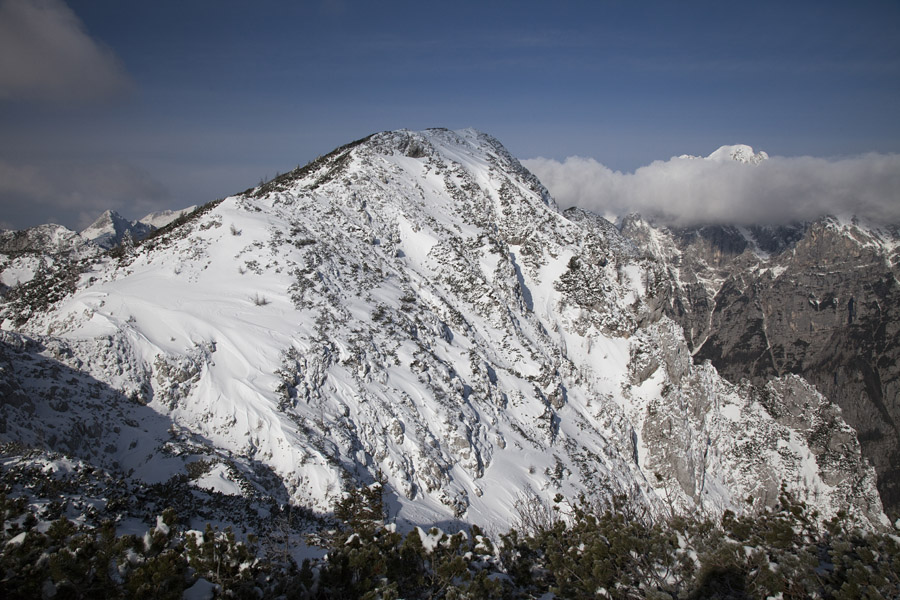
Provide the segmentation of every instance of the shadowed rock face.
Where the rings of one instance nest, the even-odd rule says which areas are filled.
[[[843,416],[858,432],[863,452],[878,470],[880,492],[887,512],[893,519],[900,516],[900,285],[897,279],[899,261],[894,234],[877,233],[855,225],[842,225],[830,218],[803,228],[752,228],[746,237],[734,228],[720,227],[666,232],[673,245],[666,260],[678,273],[664,310],[682,325],[697,363],[709,360],[719,372],[734,383],[746,378],[758,384],[788,373],[800,374],[843,410]]]

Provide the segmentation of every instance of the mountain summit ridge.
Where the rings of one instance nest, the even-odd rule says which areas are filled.
[[[768,154],[763,151],[755,152],[751,146],[743,144],[729,145],[722,146],[706,157],[709,160],[720,162],[731,160],[736,162],[754,165],[759,164],[769,158]]]
[[[776,500],[782,486],[819,509],[824,519],[842,510],[866,524],[885,523],[872,472],[860,455],[855,435],[836,408],[800,377],[787,375],[760,386],[728,383],[708,364],[694,364],[681,328],[660,309],[666,272],[610,224],[584,213],[560,213],[546,189],[493,138],[473,130],[376,133],[264,184],[195,212],[178,227],[91,263],[64,298],[16,325],[8,311],[3,322],[5,355],[12,365],[26,360],[18,348],[34,348],[110,389],[98,399],[67,398],[64,411],[58,401],[2,406],[6,427],[3,439],[75,449],[81,458],[117,468],[140,480],[160,483],[176,475],[235,494],[270,494],[323,513],[331,509],[348,482],[365,483],[384,473],[392,515],[410,524],[471,522],[506,528],[523,502],[549,502],[556,494],[603,503],[620,494],[654,514],[762,510]],[[13,368],[4,372],[17,393],[46,394],[38,381]],[[104,451],[66,433],[76,420],[90,424],[92,435],[108,442]],[[135,415],[147,413],[171,425],[141,432]],[[199,462],[216,464],[216,477],[197,476]]]
[[[728,163],[732,162],[750,165],[757,165],[769,159],[769,155],[764,151],[755,152],[751,146],[744,144],[733,144],[731,145],[723,145],[705,157],[687,154],[681,155],[677,158],[686,159],[703,160],[720,163]]]

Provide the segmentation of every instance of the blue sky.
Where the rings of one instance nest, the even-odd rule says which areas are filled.
[[[50,221],[81,228],[107,207],[134,218],[156,209],[181,207],[232,194],[371,132],[395,128],[474,127],[496,136],[519,158],[587,156],[611,169],[626,172],[680,154],[707,155],[722,144],[746,143],[777,156],[847,157],[869,152],[900,153],[900,2],[618,2],[360,2],[340,0],[310,2],[238,1],[0,0],[0,227],[20,228]]]

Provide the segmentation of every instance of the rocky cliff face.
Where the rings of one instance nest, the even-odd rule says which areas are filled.
[[[729,381],[690,353],[715,331],[718,281],[731,268],[712,251],[709,275],[696,271],[692,298],[681,296],[678,241],[634,220],[626,237],[605,220],[581,211],[559,212],[544,187],[492,138],[474,131],[387,132],[366,138],[245,193],[208,205],[148,241],[82,265],[63,296],[23,316],[18,305],[3,306],[2,371],[2,439],[67,451],[139,480],[160,481],[177,476],[238,495],[267,492],[319,511],[329,510],[347,482],[370,482],[378,471],[388,478],[391,513],[410,523],[473,522],[506,529],[522,503],[583,495],[599,504],[618,494],[652,513],[751,511],[773,504],[782,486],[817,507],[825,518],[843,510],[863,523],[884,523],[872,469],[863,460],[855,434],[824,396],[801,378],[786,374],[754,384]],[[686,339],[678,320],[697,313],[702,298],[711,307]]]
[[[831,218],[789,228],[744,230],[722,227],[687,230],[656,229],[635,218],[624,222],[623,233],[665,263],[672,285],[666,291],[665,312],[683,326],[696,363],[708,360],[733,383],[745,379],[760,384],[788,373],[800,374],[822,394],[842,408],[844,419],[858,431],[863,452],[877,468],[881,495],[890,514],[897,515],[900,508],[900,432],[900,371],[897,367],[900,350],[900,290],[897,279],[899,259],[897,232]]]

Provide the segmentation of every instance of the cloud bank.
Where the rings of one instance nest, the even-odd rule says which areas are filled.
[[[717,224],[785,224],[791,222],[813,220],[824,215],[853,215],[878,223],[900,224],[900,154],[867,154],[851,158],[831,159],[808,157],[772,157],[755,165],[738,162],[682,157],[654,162],[631,173],[613,171],[591,158],[571,157],[562,162],[541,158],[522,161],[545,185],[562,208],[576,206],[607,216],[621,216],[635,212],[664,223],[677,226]]]
[[[80,19],[60,0],[0,0],[0,98],[64,102],[97,100],[112,97],[128,90],[132,84],[120,62],[110,50],[98,44],[86,33]]]
[[[79,230],[90,224],[104,211],[111,208],[129,218],[139,218],[150,212],[168,207],[171,198],[166,188],[145,171],[125,163],[70,163],[50,165],[16,164],[0,159],[0,213],[3,217],[0,228],[19,229],[41,223],[55,223]]]

